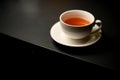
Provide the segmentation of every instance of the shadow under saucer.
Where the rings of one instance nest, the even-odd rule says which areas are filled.
[[[53,40],[52,41],[52,42],[57,49],[62,52],[67,54],[76,55],[87,55],[98,54],[98,51],[101,52],[100,50],[102,47],[102,41],[101,43],[102,39],[101,38],[98,42],[92,45],[83,47],[75,47],[67,46],[60,44]],[[89,38],[88,36],[87,39],[85,39],[85,41],[83,39],[83,43],[86,42],[88,38],[89,40]],[[78,41],[79,43],[79,40]]]

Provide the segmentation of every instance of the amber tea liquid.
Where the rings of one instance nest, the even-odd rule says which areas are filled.
[[[83,26],[89,24],[90,22],[82,18],[70,18],[64,21],[64,22],[71,25],[78,26]]]

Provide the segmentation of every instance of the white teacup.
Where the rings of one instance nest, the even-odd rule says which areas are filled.
[[[92,33],[94,33],[100,30],[102,26],[102,24],[101,20],[95,20],[95,18],[90,12],[82,10],[68,10],[70,11],[66,11],[61,14],[59,18],[60,19],[60,23],[63,31],[65,34],[66,35],[70,38],[75,39],[82,39],[88,36]],[[99,26],[93,30],[94,26],[95,25]]]

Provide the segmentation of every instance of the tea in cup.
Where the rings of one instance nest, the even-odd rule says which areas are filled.
[[[96,32],[100,30],[102,26],[102,24],[101,20],[95,20],[95,17],[90,12],[83,10],[69,10],[64,12],[59,16],[61,17],[59,17],[62,30],[65,34],[67,36],[72,39],[82,39],[90,35],[91,34]],[[93,30],[93,29],[95,25],[98,25],[98,28],[97,28]]]

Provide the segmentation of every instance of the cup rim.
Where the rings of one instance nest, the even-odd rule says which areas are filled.
[[[85,10],[81,10],[76,9],[72,10],[68,10],[62,13],[59,18],[60,22],[61,22],[66,25],[72,27],[85,27],[90,25],[94,23],[95,19],[94,15],[91,13]],[[89,14],[93,17],[93,21],[88,24],[79,26],[75,25],[68,24],[66,23],[62,20],[62,16],[69,12],[73,12],[71,11],[81,11],[85,12]]]

